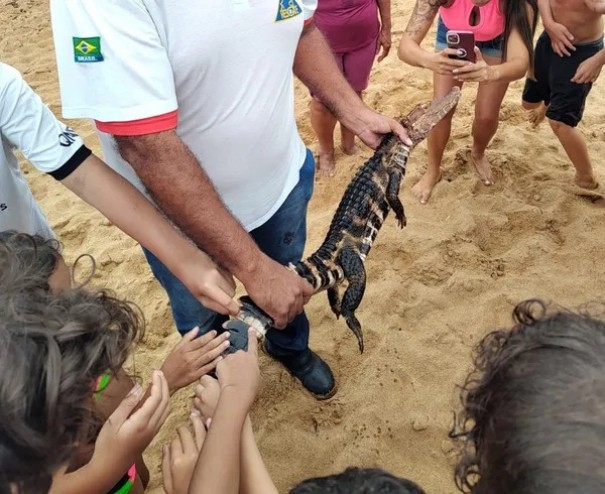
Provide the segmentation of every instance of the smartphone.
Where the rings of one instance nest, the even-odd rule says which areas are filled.
[[[476,59],[474,49],[475,44],[474,33],[470,31],[447,30],[446,39],[448,48],[456,49],[462,52],[460,55],[449,55],[450,58],[465,60],[475,63]]]

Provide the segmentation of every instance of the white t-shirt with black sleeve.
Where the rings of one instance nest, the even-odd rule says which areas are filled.
[[[36,202],[20,169],[14,150],[19,149],[28,160],[40,171],[49,174],[58,180],[62,180],[71,174],[91,153],[77,134],[71,129],[57,120],[53,114],[13,67],[0,62],[0,231],[15,230],[30,234],[39,234],[47,238],[54,238],[54,234],[39,206]]]

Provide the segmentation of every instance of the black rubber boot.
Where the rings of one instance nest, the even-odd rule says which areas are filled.
[[[270,356],[284,365],[291,375],[298,379],[307,390],[318,400],[324,400],[333,396],[337,391],[335,380],[331,370],[327,363],[322,360],[318,355],[308,348],[300,352],[284,355],[275,354],[271,349],[271,345],[269,341],[265,340],[263,346],[264,351]]]

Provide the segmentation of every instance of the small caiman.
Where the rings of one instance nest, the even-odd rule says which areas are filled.
[[[371,158],[359,169],[347,187],[336,211],[324,241],[318,249],[307,258],[288,266],[312,285],[315,293],[326,290],[331,308],[337,317],[342,315],[357,338],[360,351],[363,352],[364,344],[362,329],[355,313],[363,297],[366,284],[365,260],[388,213],[392,209],[401,229],[406,225],[404,208],[398,196],[410,151],[427,136],[431,129],[455,107],[460,97],[460,90],[455,86],[447,95],[430,103],[416,106],[401,122],[413,144],[408,147],[393,132],[385,136]],[[271,317],[264,313],[248,296],[240,297],[241,309],[237,316],[222,325],[231,332],[229,352],[247,348],[247,327],[253,326],[261,339],[273,325]],[[347,286],[343,292],[342,286],[345,281]]]

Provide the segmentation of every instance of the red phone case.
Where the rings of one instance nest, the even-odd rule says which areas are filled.
[[[462,55],[450,55],[450,58],[455,58],[463,60],[467,60],[475,64],[476,59],[474,49],[475,44],[474,33],[470,31],[465,31],[450,30],[446,32],[447,47],[464,51]]]

